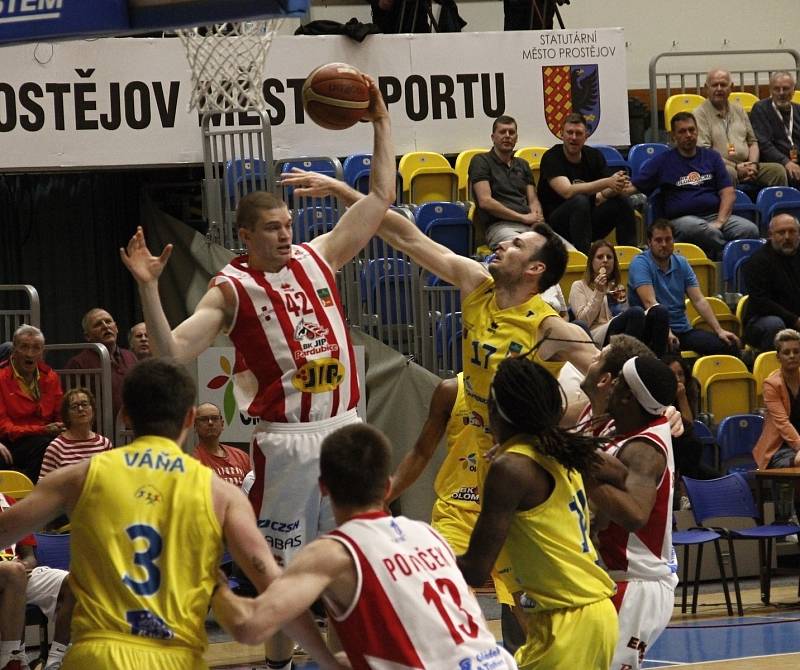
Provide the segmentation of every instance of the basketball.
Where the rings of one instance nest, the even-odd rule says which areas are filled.
[[[369,88],[363,81],[361,72],[353,66],[343,63],[330,63],[318,67],[309,74],[304,83],[302,93],[304,107],[308,115],[315,123],[324,128],[334,130],[345,129],[360,121],[369,106]]]

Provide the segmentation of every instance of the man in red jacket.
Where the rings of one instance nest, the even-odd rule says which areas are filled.
[[[5,460],[12,469],[23,472],[35,483],[38,478],[43,456],[47,446],[53,438],[65,429],[60,420],[59,411],[63,393],[58,375],[42,361],[44,350],[44,336],[38,328],[25,324],[16,330],[13,337],[13,349],[9,358],[0,364],[0,441],[5,445],[5,449],[0,449],[0,460]]]

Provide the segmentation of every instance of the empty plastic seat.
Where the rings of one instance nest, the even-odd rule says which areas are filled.
[[[628,162],[624,159],[622,155],[615,147],[608,145],[590,145],[594,148],[600,151],[606,161],[607,166],[615,170],[624,170],[630,174],[631,172],[631,168]]]
[[[691,373],[701,385],[701,409],[712,415],[717,424],[730,415],[750,413],[755,404],[755,380],[742,361],[734,356],[724,355],[703,356],[696,360]]]
[[[761,353],[757,356],[754,362],[753,371],[756,387],[756,399],[758,408],[763,406],[763,382],[767,377],[780,367],[776,351],[769,351]]]
[[[404,202],[419,204],[434,201],[456,201],[458,197],[458,176],[443,155],[435,152],[420,151],[407,153],[400,159],[399,168],[403,183]]]
[[[457,156],[455,161],[454,168],[458,178],[458,199],[464,201],[473,201],[473,196],[469,179],[469,167],[473,157],[479,154],[486,153],[486,148],[480,148],[478,149],[470,149],[460,152]]]
[[[224,169],[224,176],[227,200],[231,209],[235,209],[239,200],[248,193],[266,189],[271,178],[269,167],[266,161],[258,159],[237,159],[226,162]]]
[[[775,186],[762,188],[759,192],[756,201],[756,205],[759,212],[760,226],[762,233],[767,232],[770,219],[778,213],[787,212],[792,214],[797,217],[800,217],[800,190],[787,186]]]
[[[295,244],[309,241],[322,234],[331,231],[338,219],[338,212],[333,207],[325,206],[320,207],[314,207],[300,208],[294,213],[293,220],[293,240]]]
[[[720,422],[717,431],[717,441],[720,453],[720,466],[723,472],[727,473],[740,472],[745,473],[758,468],[752,456],[752,450],[759,438],[763,429],[764,417],[756,414],[744,414],[728,416]]]
[[[700,289],[704,296],[709,296],[716,293],[717,284],[716,273],[716,264],[708,258],[704,251],[698,246],[691,243],[681,242],[674,242],[674,253],[682,255],[689,263],[697,277]]]
[[[745,293],[740,289],[742,264],[764,244],[764,240],[758,239],[740,239],[727,242],[723,250],[722,261],[723,282],[726,291]]]
[[[680,94],[671,96],[665,101],[664,112],[664,121],[666,130],[671,131],[671,120],[678,112],[685,111],[692,112],[706,100],[703,96],[695,94]]]
[[[631,173],[634,178],[638,176],[645,162],[659,154],[669,150],[669,145],[661,143],[640,143],[642,144],[633,145],[630,150],[628,156],[628,163],[631,169]]]
[[[751,93],[739,91],[730,92],[728,99],[729,103],[739,104],[748,114],[751,112],[753,106],[759,99],[757,96]]]
[[[758,209],[757,207],[748,194],[739,189],[735,189],[735,193],[736,199],[733,208],[733,213],[743,217],[755,223],[759,223]]]
[[[573,282],[582,279],[586,269],[587,260],[587,256],[578,250],[568,250],[568,264],[563,276],[559,283],[561,289],[565,296],[568,296]]]
[[[742,333],[742,325],[736,315],[732,313],[730,309],[726,303],[720,299],[715,297],[707,297],[706,299],[714,314],[722,327],[734,333],[740,337]],[[685,302],[687,317],[692,327],[710,331],[710,327],[703,318],[697,311],[691,300],[687,298]]]

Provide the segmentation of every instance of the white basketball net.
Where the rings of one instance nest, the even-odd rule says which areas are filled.
[[[210,26],[181,29],[176,31],[184,47],[191,70],[193,87],[189,108],[204,113],[222,113],[264,109],[266,104],[263,95],[263,69],[266,55],[275,33],[283,22],[281,18],[276,19],[230,22]]]

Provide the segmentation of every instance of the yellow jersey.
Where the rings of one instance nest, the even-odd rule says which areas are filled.
[[[471,413],[465,402],[463,379],[463,372],[457,375],[458,385],[457,394],[446,429],[447,454],[440,467],[434,483],[434,490],[439,499],[445,503],[454,505],[477,513],[480,508],[477,486],[478,454],[474,441],[464,438],[472,419]]]
[[[535,437],[518,435],[511,439],[503,452],[519,454],[531,459],[549,473],[554,481],[554,488],[546,501],[530,510],[515,512],[505,545],[513,574],[523,593],[520,604],[528,611],[534,612],[583,606],[611,596],[615,591],[615,584],[597,562],[598,556],[590,538],[589,509],[581,475],[575,471],[569,471],[554,459],[539,453],[530,443]]]
[[[480,464],[483,460],[482,456],[493,444],[491,435],[483,429],[489,425],[488,414],[488,401],[489,389],[498,366],[505,357],[522,355],[533,348],[541,339],[540,326],[543,320],[552,316],[560,318],[557,312],[537,294],[524,303],[503,309],[497,307],[494,278],[489,277],[462,300],[463,346],[463,366],[465,401],[478,430],[472,431],[472,437],[477,443]],[[537,351],[532,359],[550,370],[556,371],[563,363],[550,363],[539,358]],[[479,482],[483,481],[484,469],[479,465]]]
[[[71,628],[73,643],[91,639],[135,640],[139,645],[151,641],[163,648],[187,648],[203,653],[208,645],[204,624],[221,556],[222,531],[213,507],[211,489],[212,471],[184,452],[170,439],[144,435],[128,446],[96,455],[90,462],[81,494],[72,515],[70,583],[77,599]]]

